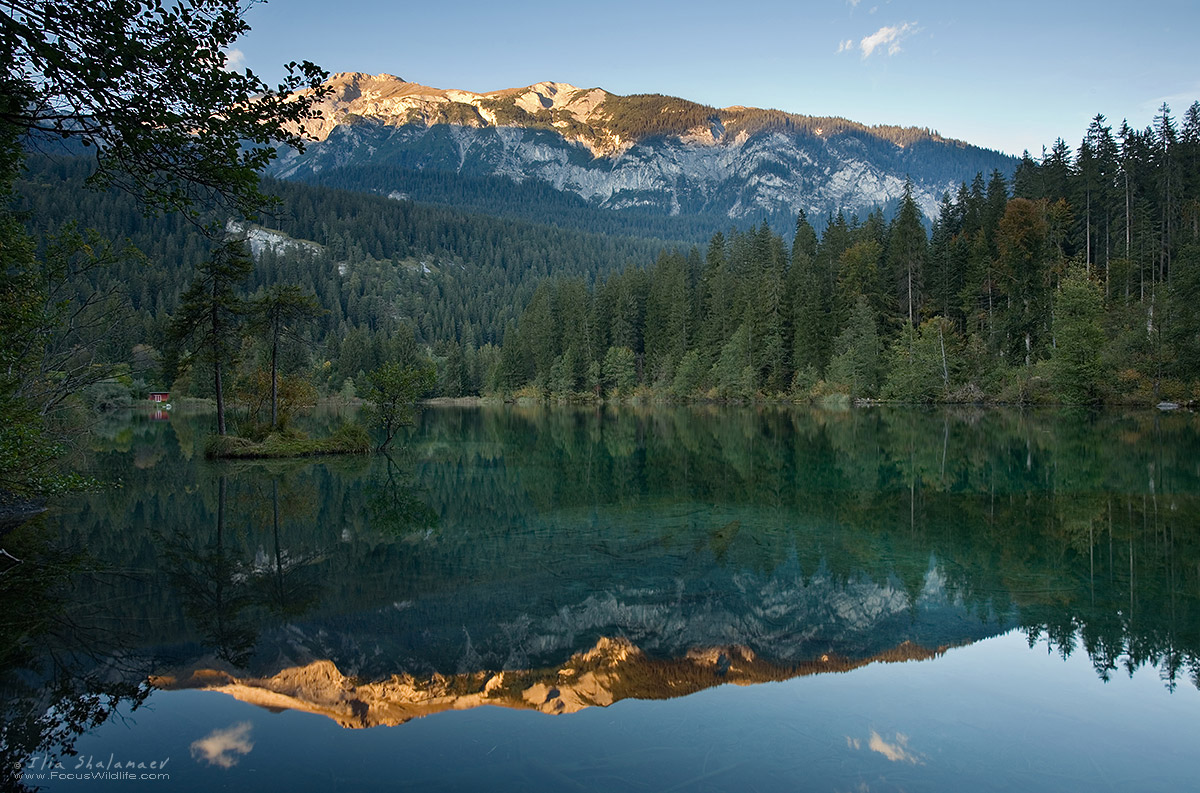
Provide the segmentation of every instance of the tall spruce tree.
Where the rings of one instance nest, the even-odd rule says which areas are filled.
[[[690,298],[687,282],[686,259],[677,253],[663,253],[651,273],[646,307],[645,336],[646,362],[649,382],[660,384],[669,383],[674,379],[675,368],[687,350]]]
[[[1033,202],[1023,199],[1012,199],[997,229],[997,241],[1000,252],[999,285],[1005,300],[1003,311],[1004,342],[1002,348],[1010,361],[1031,364],[1044,350],[1049,322],[1049,284],[1051,247],[1049,243],[1049,229],[1044,202]]]
[[[764,221],[756,235],[755,252],[757,263],[754,274],[757,283],[756,298],[751,304],[758,317],[755,361],[762,376],[763,388],[769,392],[781,392],[789,386],[791,377],[784,337],[787,310],[786,299],[786,272],[788,260],[783,240],[772,232]]]
[[[210,258],[197,266],[193,282],[181,297],[180,307],[172,322],[169,340],[172,345],[192,352],[211,367],[217,414],[217,433],[222,436],[227,435],[225,401],[225,373],[232,365],[241,348],[241,329],[248,310],[246,301],[237,293],[253,270],[253,263],[240,240],[230,240],[217,247]]]
[[[1176,222],[1176,212],[1179,202],[1180,177],[1178,173],[1179,161],[1177,154],[1178,132],[1168,104],[1164,102],[1154,120],[1152,137],[1157,179],[1158,223],[1157,280],[1161,282],[1169,279],[1173,244],[1173,238]]]
[[[913,186],[910,178],[906,183],[899,210],[890,227],[888,238],[887,260],[896,295],[895,305],[901,318],[912,328],[919,324],[923,290],[923,281],[927,248],[927,240],[920,212],[913,197]]]
[[[1054,385],[1059,396],[1064,402],[1075,404],[1092,404],[1100,401],[1103,389],[1104,334],[1100,322],[1103,309],[1103,293],[1085,271],[1076,267],[1061,281],[1054,300],[1053,330],[1056,343],[1052,360]]]
[[[271,412],[270,419],[272,430],[279,425],[279,359],[281,342],[299,339],[298,331],[305,322],[316,318],[323,312],[315,296],[296,285],[282,285],[276,284],[247,305],[251,329],[261,333],[270,347]]]
[[[847,389],[851,397],[869,396],[874,394],[878,384],[879,372],[880,342],[877,331],[874,313],[865,297],[859,295],[856,299],[846,327],[835,341],[834,354],[829,367],[827,379],[832,383]]]
[[[935,312],[956,321],[960,316],[958,309],[958,296],[963,286],[963,269],[955,262],[956,210],[948,192],[943,194],[938,218],[934,221],[927,258],[927,294]]]

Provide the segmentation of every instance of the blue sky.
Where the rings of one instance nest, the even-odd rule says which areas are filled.
[[[275,0],[249,10],[250,34],[237,43],[239,60],[270,81],[278,79],[282,62],[309,58],[330,71],[388,72],[425,85],[482,92],[552,80],[619,93],[664,93],[719,107],[740,104],[814,115],[839,115],[861,122],[931,127],[945,135],[1015,154],[1027,148],[1036,156],[1059,136],[1076,147],[1093,115],[1103,112],[1115,128],[1126,117],[1135,128],[1147,126],[1164,100],[1178,118],[1200,94],[1200,0],[990,2],[922,0],[824,0],[788,2],[609,0],[602,3],[561,3],[532,0],[397,3],[372,0]]]

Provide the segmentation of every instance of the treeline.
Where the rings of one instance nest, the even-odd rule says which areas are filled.
[[[554,396],[756,399],[807,399],[839,394],[910,401],[1097,402],[1189,401],[1200,394],[1200,109],[1194,103],[1179,126],[1166,106],[1143,133],[1123,125],[1118,140],[1098,115],[1075,154],[1061,141],[1038,162],[1026,155],[1011,185],[998,170],[944,196],[931,236],[927,235],[909,189],[890,223],[876,210],[863,219],[832,216],[820,238],[802,213],[791,246],[765,226],[713,237],[705,254],[663,253],[648,270],[630,268],[589,285],[581,279],[560,278],[541,284],[504,347],[494,386]]]
[[[517,183],[504,176],[463,174],[454,171],[425,169],[390,161],[389,162],[331,168],[297,177],[297,181],[343,190],[400,196],[411,201],[451,206],[460,211],[476,212],[502,218],[522,220],[600,234],[698,243],[707,239],[722,220],[717,214],[676,216],[635,209],[599,211],[576,193],[556,189],[548,183],[533,179]]]
[[[863,218],[832,215],[814,223],[801,215],[789,240],[766,225],[716,234],[704,248],[661,250],[672,243],[652,238],[593,234],[299,183],[268,182],[282,202],[268,224],[284,233],[256,246],[256,266],[241,288],[248,299],[285,284],[314,297],[323,312],[295,332],[280,356],[285,373],[310,383],[319,393],[338,393],[386,361],[418,355],[437,362],[439,394],[515,393],[560,397],[758,400],[823,398],[838,395],[908,401],[1186,402],[1200,397],[1200,106],[1193,105],[1178,123],[1166,107],[1143,132],[1123,124],[1116,134],[1098,115],[1076,152],[1060,141],[1039,160],[1026,155],[1011,182],[997,170],[945,196],[930,235],[909,191],[890,217],[880,208]],[[103,359],[130,363],[129,386],[169,388],[160,366],[168,328],[196,267],[212,255],[212,241],[178,218],[147,219],[123,193],[89,191],[83,184],[91,168],[85,159],[30,157],[17,191],[41,238],[52,239],[68,217],[110,239],[128,238],[142,253],[89,269],[71,287],[77,299],[118,289],[128,309],[95,343]],[[250,384],[263,360],[262,340],[250,335],[243,341],[243,375]],[[183,379],[184,390],[203,396],[206,377]]]
[[[339,392],[347,382],[395,357],[400,351],[441,352],[451,340],[462,346],[465,382],[475,392],[485,386],[507,327],[513,324],[540,280],[562,273],[588,279],[630,263],[650,260],[665,243],[660,239],[594,234],[302,184],[267,181],[266,187],[282,199],[266,221],[284,233],[271,242],[255,243],[255,268],[238,289],[247,299],[287,284],[315,297],[323,312],[285,342],[284,363],[288,373],[310,380],[320,392]],[[118,191],[95,191],[84,184],[93,167],[87,158],[30,156],[16,188],[18,205],[38,237],[51,240],[75,225],[96,230],[103,239],[126,240],[139,252],[88,270],[69,284],[69,298],[80,301],[93,294],[115,293],[125,308],[94,342],[100,359],[130,364],[135,396],[151,388],[169,388],[160,366],[169,328],[197,266],[211,258],[215,242],[180,216],[147,218],[130,197]],[[261,339],[247,337],[243,363],[252,367],[261,356]],[[183,391],[205,396],[205,377],[182,381]],[[111,388],[87,396],[100,404],[109,402]]]

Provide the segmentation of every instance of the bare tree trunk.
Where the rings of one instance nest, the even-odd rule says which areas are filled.
[[[1110,261],[1110,252],[1111,232],[1110,228],[1111,212],[1111,206],[1106,210],[1105,225],[1105,267],[1104,271],[1105,291],[1105,297],[1106,303],[1110,298],[1110,281],[1109,277]]]
[[[1089,188],[1086,193],[1086,211],[1085,250],[1085,271],[1088,276],[1091,276],[1092,254],[1092,242],[1091,219],[1091,193]]]
[[[213,287],[213,300],[210,312],[212,331],[214,383],[217,411],[218,435],[223,437],[226,433],[225,410],[222,376],[223,357],[221,353],[221,330],[220,311],[217,299],[217,282],[214,278]]]
[[[272,479],[273,531],[276,568],[276,593],[281,611],[285,607],[285,590],[280,541],[279,497],[278,490],[278,479]]]
[[[279,334],[278,327],[273,332],[271,363],[271,426],[272,430],[276,429],[278,422],[278,384],[277,365]]]
[[[911,327],[913,324],[913,309],[912,304],[913,300],[912,289],[912,262],[909,260],[907,274],[907,291],[908,313],[908,320]]]
[[[217,409],[218,435],[225,436],[226,432],[223,386],[220,362],[214,363],[214,381]]]
[[[1131,230],[1130,207],[1130,193],[1128,172],[1125,175],[1125,255],[1128,260],[1131,255]]]
[[[949,391],[948,363],[945,350],[943,326],[939,320],[939,339],[943,366],[944,388],[944,393],[948,395]]]

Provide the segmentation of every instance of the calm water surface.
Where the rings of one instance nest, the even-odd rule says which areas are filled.
[[[886,410],[823,412],[740,409],[550,410],[428,409],[391,457],[232,464],[201,459],[208,417],[118,417],[102,425],[88,460],[114,487],[78,500],[3,537],[4,548],[21,561],[2,572],[4,764],[23,764],[21,785],[83,791],[120,783],[148,790],[729,790],[734,791],[1191,790],[1200,780],[1200,419],[1190,414],[1099,414]],[[170,779],[128,779],[161,771]],[[314,430],[338,420],[317,415]]]

